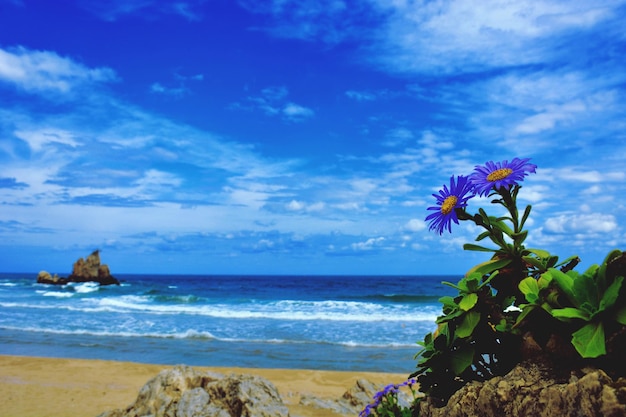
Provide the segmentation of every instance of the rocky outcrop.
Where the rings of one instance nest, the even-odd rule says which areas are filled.
[[[122,410],[114,410],[103,413],[98,417],[138,417],[142,416],[159,417],[289,417],[289,413],[274,385],[266,379],[251,375],[224,375],[217,373],[197,371],[187,366],[178,366],[161,372],[141,389],[135,403]]]
[[[66,278],[60,277],[56,274],[52,277],[47,271],[42,271],[38,274],[37,283],[60,285],[64,285],[68,283],[74,282],[78,283],[83,282],[96,282],[102,285],[109,285],[114,284],[119,285],[119,281],[111,275],[109,268],[106,264],[101,264],[99,250],[96,250],[85,259],[80,258],[73,264],[72,274]]]
[[[421,404],[421,417],[463,417],[496,416],[525,417],[560,417],[565,416],[588,417],[626,417],[626,379],[620,378],[614,382],[603,370],[588,368],[573,372],[568,376],[559,376],[552,367],[540,361],[528,361],[517,366],[504,377],[496,377],[482,383],[473,382],[463,387],[452,396],[444,407],[437,408],[428,400]]]
[[[302,395],[300,399],[300,405],[317,409],[330,411],[336,414],[356,416],[370,403],[377,392],[385,387],[375,384],[370,381],[363,379],[358,379],[353,387],[349,389],[338,399],[327,399],[319,398],[310,394]],[[403,391],[398,391],[398,400],[400,405],[408,407],[412,399],[410,395]]]

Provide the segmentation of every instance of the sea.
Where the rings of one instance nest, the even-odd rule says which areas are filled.
[[[452,294],[450,287],[442,285],[442,281],[457,282],[460,276],[352,276],[116,275],[122,285],[101,286],[95,283],[82,283],[57,286],[36,283],[36,273],[0,273],[0,354],[52,357],[114,360],[171,365],[211,366],[389,372],[410,374],[416,367],[415,355],[419,350],[417,342],[434,329],[436,319],[441,313],[440,296]]]

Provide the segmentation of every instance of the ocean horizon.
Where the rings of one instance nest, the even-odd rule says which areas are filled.
[[[410,373],[415,369],[415,355],[419,350],[418,342],[435,327],[435,320],[441,313],[440,297],[454,292],[441,281],[456,282],[461,276],[451,276],[197,275],[116,274],[122,285],[102,286],[95,283],[75,283],[57,286],[36,283],[36,273],[0,273],[0,354],[53,357],[114,360],[171,365],[211,366],[389,372]]]

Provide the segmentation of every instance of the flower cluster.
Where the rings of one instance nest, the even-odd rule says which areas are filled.
[[[456,181],[453,175],[450,180],[450,188],[444,185],[438,194],[433,194],[437,201],[436,205],[426,209],[433,212],[426,217],[426,221],[430,221],[429,230],[435,230],[441,235],[446,228],[451,233],[451,222],[459,224],[459,210],[463,210],[467,205],[468,200],[477,195],[482,196],[487,195],[493,192],[508,191],[513,186],[517,185],[529,173],[535,173],[537,166],[528,162],[529,158],[524,159],[514,158],[511,162],[505,161],[496,163],[489,161],[483,166],[476,166],[474,172],[468,176],[457,176]]]
[[[412,387],[416,384],[417,380],[412,378],[400,384],[390,384],[385,387],[374,395],[372,403],[368,404],[359,414],[359,417],[400,415],[398,416],[411,415],[411,410],[398,404],[398,394],[402,387],[408,387],[415,398],[415,392]]]

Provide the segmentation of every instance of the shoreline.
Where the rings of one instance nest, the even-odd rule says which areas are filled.
[[[172,368],[174,365],[165,365],[92,359],[78,359],[9,355],[0,355],[0,390],[3,394],[3,400],[0,404],[0,415],[7,417],[65,417],[69,415],[76,417],[94,417],[106,411],[124,408],[134,402],[141,387],[162,370]],[[292,416],[313,417],[335,417],[339,415],[331,412],[299,405],[300,395],[312,395],[325,399],[337,400],[361,378],[382,385],[401,382],[406,379],[411,370],[404,374],[361,371],[341,371],[325,370],[191,366],[195,369],[213,372],[257,375],[267,379],[275,385]]]

